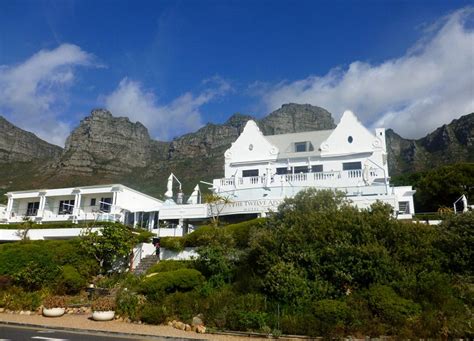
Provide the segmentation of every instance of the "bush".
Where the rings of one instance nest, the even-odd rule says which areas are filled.
[[[71,294],[75,294],[85,287],[86,283],[86,279],[71,265],[64,265],[61,269],[61,273],[58,279],[56,290],[59,293]]]
[[[138,321],[140,318],[140,312],[142,309],[143,305],[146,301],[144,295],[139,295],[135,292],[131,290],[123,289],[118,294],[116,300],[117,308],[116,308],[118,315],[125,316],[129,318],[133,321]]]
[[[200,272],[194,269],[180,269],[172,271],[157,274],[151,277],[145,278],[140,287],[141,292],[151,301],[157,301],[167,294],[179,291],[184,292],[189,291],[201,285],[204,280],[204,278]]]
[[[414,318],[420,314],[421,309],[420,305],[410,300],[403,298],[396,294],[394,290],[391,287],[377,284],[371,287],[368,292],[368,300],[370,307],[375,315],[380,317],[382,321],[387,324],[389,332],[392,333],[397,332],[403,326],[407,324],[409,320]]]
[[[154,273],[159,273],[177,270],[179,269],[192,268],[194,267],[194,262],[192,261],[169,260],[163,260],[154,265],[147,270],[148,275],[149,274]]]
[[[182,237],[163,237],[161,238],[160,239],[160,245],[161,247],[172,251],[179,252],[183,250],[184,250],[184,245],[185,239]]]
[[[146,303],[141,309],[140,320],[148,324],[154,324],[158,325],[163,323],[167,321],[166,320],[167,316],[166,311],[162,305],[158,304],[150,303]]]
[[[12,310],[35,310],[41,305],[42,301],[42,293],[39,291],[30,292],[32,291],[25,291],[21,288],[17,287],[12,287],[7,290],[0,292],[0,307]]]
[[[29,289],[34,290],[44,287],[55,287],[63,265],[72,265],[83,277],[87,278],[96,273],[98,268],[97,263],[94,259],[90,258],[82,253],[77,240],[68,240],[66,241],[39,241],[17,242],[9,243],[0,245],[0,275],[12,276],[17,284]]]
[[[328,335],[332,337],[338,336],[340,337],[345,335],[345,326],[349,324],[348,322],[350,315],[350,310],[345,302],[331,299],[324,299],[326,300],[317,301],[313,306],[313,310],[317,323],[314,328],[324,335]]]

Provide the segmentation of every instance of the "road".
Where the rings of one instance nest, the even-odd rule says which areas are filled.
[[[97,333],[73,332],[43,328],[24,327],[0,325],[0,341],[103,341],[101,340],[110,341],[116,340],[119,341],[155,340],[178,341],[188,341],[193,339],[184,338],[164,337],[149,337],[151,338],[137,336],[137,337],[130,336],[108,335],[105,333]]]

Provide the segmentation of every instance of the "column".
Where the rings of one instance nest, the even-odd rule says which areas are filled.
[[[73,214],[77,216],[81,215],[81,201],[82,197],[81,193],[76,193],[75,196],[75,202],[73,212]]]
[[[38,217],[42,217],[44,216],[44,212],[46,199],[45,194],[41,194],[40,192],[40,197],[39,208],[37,214]]]
[[[13,207],[13,200],[14,200],[11,195],[8,196],[7,211],[7,219],[10,219]]]

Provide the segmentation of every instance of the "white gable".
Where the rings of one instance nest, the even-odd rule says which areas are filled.
[[[321,156],[338,156],[361,153],[372,152],[378,149],[382,149],[383,142],[362,125],[355,115],[350,111],[345,111],[339,123],[336,128],[326,140],[320,146],[321,152]]]
[[[237,139],[225,153],[225,160],[226,164],[240,162],[247,162],[267,160],[275,160],[279,149],[269,142],[262,133],[254,121],[251,120],[247,122],[243,131]]]

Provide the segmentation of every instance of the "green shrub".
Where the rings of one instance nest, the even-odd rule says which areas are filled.
[[[164,237],[160,238],[160,246],[163,248],[173,251],[178,252],[184,250],[184,243],[185,241],[183,237]]]
[[[389,331],[395,332],[405,325],[409,319],[412,319],[420,314],[421,309],[420,305],[410,300],[400,297],[391,287],[377,284],[371,287],[368,292],[368,302],[375,315],[379,316],[389,327],[390,325]]]
[[[35,310],[41,305],[43,293],[39,291],[26,291],[21,288],[17,287],[12,287],[7,290],[0,292],[0,307],[12,310]]]
[[[117,307],[116,310],[119,315],[128,317],[133,321],[138,321],[140,318],[140,313],[145,302],[145,298],[143,295],[139,295],[135,292],[131,290],[123,289],[118,292],[116,299],[116,303]]]
[[[58,279],[56,289],[57,293],[66,294],[75,294],[85,287],[86,283],[86,279],[71,265],[64,265],[61,269],[61,273]]]
[[[153,324],[158,325],[163,323],[166,322],[167,316],[166,311],[162,305],[160,304],[152,303],[148,303],[142,306],[140,316],[140,320],[148,324]]]
[[[172,271],[159,273],[151,277],[145,278],[140,287],[141,292],[151,301],[156,301],[162,298],[166,294],[172,293],[178,291],[184,292],[189,291],[201,285],[204,280],[204,278],[200,272],[194,269],[179,269]]]
[[[180,269],[189,268],[193,268],[194,266],[194,262],[192,261],[170,260],[164,260],[162,261],[161,261],[149,268],[147,272],[148,274],[153,273],[158,273],[172,271]]]
[[[345,326],[349,324],[350,310],[345,302],[331,299],[326,299],[315,302],[313,306],[313,311],[316,321],[315,329],[323,335],[328,335],[332,337],[338,336],[340,337],[346,335],[345,331]]]

